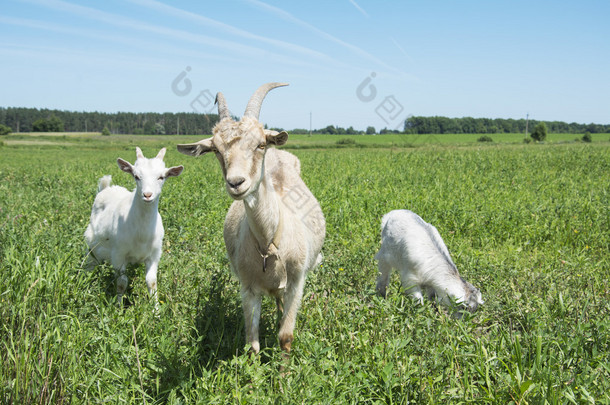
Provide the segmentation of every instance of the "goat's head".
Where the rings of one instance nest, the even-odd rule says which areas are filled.
[[[285,131],[279,132],[265,129],[258,119],[262,102],[269,91],[275,88],[288,85],[283,83],[268,83],[258,88],[248,103],[244,115],[240,121],[234,121],[231,117],[224,97],[221,92],[217,94],[216,101],[218,105],[219,121],[213,129],[213,136],[192,144],[183,144],[177,145],[178,151],[188,155],[199,156],[208,152],[214,152],[219,160],[228,193],[234,200],[240,200],[257,190],[264,174],[264,160],[267,144],[283,145],[289,136]]]
[[[166,178],[180,175],[183,170],[183,166],[177,166],[166,169],[163,159],[166,152],[166,148],[162,148],[156,157],[151,159],[145,158],[140,148],[136,146],[137,159],[133,165],[120,158],[116,159],[120,169],[132,175],[136,181],[136,196],[140,195],[144,202],[149,203],[158,200],[163,185]]]
[[[474,286],[470,283],[461,278],[463,282],[465,293],[462,303],[463,308],[470,312],[475,312],[478,307],[479,306],[484,304],[480,290]]]

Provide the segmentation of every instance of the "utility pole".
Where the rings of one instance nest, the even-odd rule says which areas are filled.
[[[525,138],[527,138],[528,132],[529,115],[529,113],[527,113],[526,118],[526,125],[525,134]]]
[[[310,110],[310,119],[309,134],[310,138],[312,135],[312,113]]]
[[[178,135],[180,134],[179,129],[179,116],[177,116],[177,135]]]

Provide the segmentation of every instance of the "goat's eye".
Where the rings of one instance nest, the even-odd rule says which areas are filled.
[[[141,181],[141,176],[137,175],[134,175],[135,180],[139,181],[140,179]]]
[[[259,144],[257,148],[263,150],[261,149],[265,149],[266,145],[265,143],[260,143],[262,144]]]
[[[162,176],[158,177],[159,182],[160,181],[163,181],[165,179],[163,178],[165,177]]]

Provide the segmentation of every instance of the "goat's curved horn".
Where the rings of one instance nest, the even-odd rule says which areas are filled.
[[[219,120],[223,120],[225,118],[230,118],[230,113],[225,99],[223,94],[219,91],[216,96],[215,102],[218,106],[218,110]]]
[[[258,120],[262,103],[265,97],[269,91],[277,87],[287,86],[289,83],[281,83],[274,82],[270,83],[267,83],[259,87],[253,95],[249,101],[244,114],[244,117],[253,117]]]

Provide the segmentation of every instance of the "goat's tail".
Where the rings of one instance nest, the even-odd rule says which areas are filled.
[[[100,192],[111,185],[112,179],[111,175],[106,175],[101,178],[100,179],[98,183],[98,193]]]
[[[382,217],[381,226],[380,228],[383,233],[383,231],[390,217],[391,212],[386,214]]]

